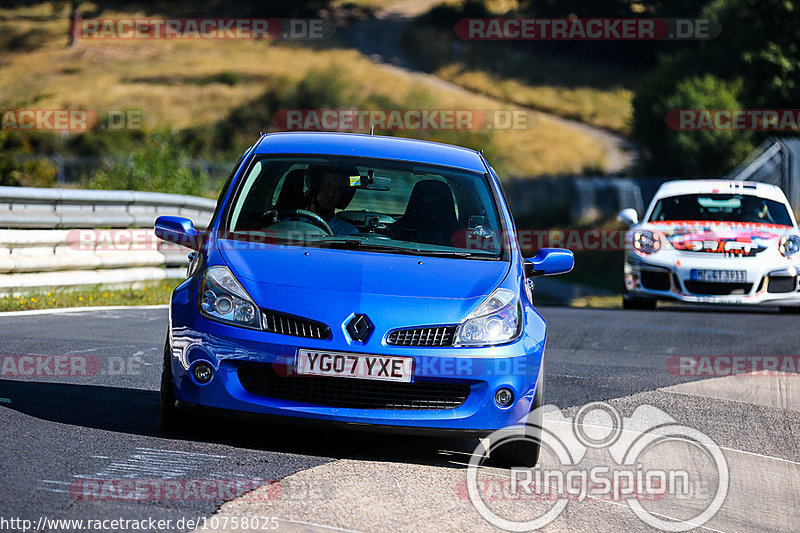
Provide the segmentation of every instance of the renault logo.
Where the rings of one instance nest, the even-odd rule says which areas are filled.
[[[372,330],[372,326],[366,316],[361,314],[357,314],[347,323],[346,328],[348,333],[353,340],[357,341],[361,341],[365,340]]]

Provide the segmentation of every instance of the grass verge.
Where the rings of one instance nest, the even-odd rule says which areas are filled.
[[[313,101],[308,107],[328,109],[346,103],[349,109],[435,109],[514,110],[514,104],[440,84],[427,83],[422,77],[373,63],[354,50],[335,49],[321,50],[272,42],[245,40],[113,40],[81,41],[74,47],[66,48],[67,19],[61,15],[48,17],[45,8],[35,24],[44,41],[11,50],[0,60],[4,72],[0,79],[0,108],[79,109],[97,110],[101,115],[111,110],[142,111],[143,132],[192,130],[204,133],[231,120],[233,113],[261,100],[266,95],[297,94],[309,80],[321,73],[338,72],[344,92],[332,101]],[[445,142],[456,142],[475,149],[485,149],[496,169],[502,174],[524,177],[540,175],[578,174],[605,166],[605,154],[599,143],[581,132],[543,117],[532,128],[509,130],[474,131],[397,132],[408,137],[422,136]],[[18,10],[0,10],[0,18],[9,32],[24,34],[31,24]],[[254,141],[260,128],[265,131],[276,128],[268,118],[257,125],[239,124],[238,130]],[[272,110],[288,106],[289,101],[272,101]],[[125,13],[103,12],[104,17],[124,17]],[[113,131],[102,131],[99,136],[111,138]],[[459,142],[464,135],[475,141]],[[304,104],[295,98],[293,104]]]
[[[117,287],[105,287],[100,285],[77,288],[60,288],[30,292],[23,295],[0,297],[0,311],[15,311],[41,309],[53,309],[71,307],[155,305],[168,303],[170,295],[173,290],[181,280],[166,280],[158,282],[148,282],[140,286],[123,288]]]
[[[428,72],[472,91],[515,104],[575,120],[624,135],[631,132],[633,88],[639,76],[629,68],[600,64],[570,56],[561,57],[542,51],[534,51],[533,45],[511,47],[507,43],[482,41],[476,42],[458,40],[452,33],[422,24],[409,24],[404,37],[404,46],[408,54]]]

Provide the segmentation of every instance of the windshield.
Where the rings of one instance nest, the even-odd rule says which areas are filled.
[[[761,223],[792,226],[792,222],[788,211],[783,203],[751,195],[735,194],[688,194],[669,197],[658,200],[650,217],[649,221],[713,221],[751,223]]]
[[[353,248],[367,251],[489,259],[500,259],[502,246],[499,217],[485,176],[479,173],[416,163],[352,157],[315,156],[267,156],[256,159],[242,180],[229,211],[227,230],[232,239],[266,238],[276,242],[308,246]]]

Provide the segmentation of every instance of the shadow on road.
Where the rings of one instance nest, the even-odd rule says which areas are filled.
[[[353,430],[329,428],[320,429],[259,422],[231,420],[208,415],[189,414],[190,429],[168,433],[158,428],[159,392],[106,386],[30,381],[0,380],[0,397],[7,399],[0,406],[47,421],[127,434],[176,440],[222,444],[241,448],[340,459],[344,458],[372,461],[404,462],[458,468],[464,467],[479,440],[408,435],[402,436]]]

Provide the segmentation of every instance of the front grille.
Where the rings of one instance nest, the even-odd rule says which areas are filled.
[[[770,276],[768,281],[767,292],[770,293],[783,293],[794,292],[797,287],[797,278],[793,276]]]
[[[671,289],[670,280],[670,273],[667,271],[659,271],[641,270],[641,283],[644,288],[654,290],[660,290],[665,291]]]
[[[397,330],[390,332],[387,338],[387,344],[391,345],[435,347],[436,346],[451,346],[453,343],[456,326],[444,326],[440,327],[416,328]]]
[[[752,287],[752,283],[734,283],[736,282],[725,283],[694,281],[685,280],[684,285],[688,291],[695,294],[706,295],[731,295],[735,294],[740,295],[749,293]]]
[[[238,375],[243,388],[251,393],[273,398],[315,405],[341,408],[403,410],[435,410],[454,409],[462,405],[466,400],[470,391],[469,385],[465,384],[419,381],[411,383],[403,383],[384,381],[372,381],[354,378],[307,376],[279,376],[270,365],[258,366],[245,365],[238,368]]]
[[[265,331],[279,334],[316,339],[326,339],[330,337],[330,330],[328,326],[323,323],[292,315],[270,310],[262,309],[262,324]]]

